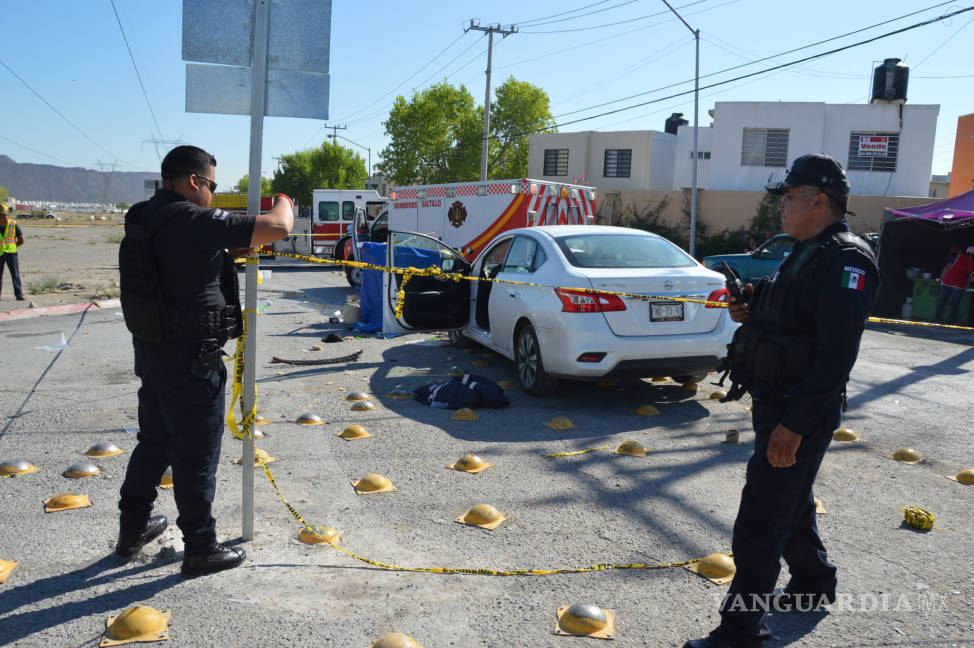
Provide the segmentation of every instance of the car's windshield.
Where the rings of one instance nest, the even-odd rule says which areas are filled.
[[[633,234],[590,234],[587,233],[554,237],[557,243],[570,264],[577,267],[594,268],[647,268],[686,267],[695,265],[695,261],[676,246],[663,238],[649,235]]]

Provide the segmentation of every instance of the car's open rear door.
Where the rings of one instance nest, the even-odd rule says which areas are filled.
[[[398,332],[455,329],[465,326],[469,315],[471,289],[469,280],[462,279],[458,281],[431,276],[412,275],[403,288],[404,274],[397,272],[386,272],[383,276],[383,332]],[[445,272],[469,275],[470,264],[454,250],[434,238],[417,233],[390,231],[387,242],[386,263],[388,267],[404,270],[411,267],[420,270],[434,266]],[[400,288],[403,289],[401,315],[396,316]]]

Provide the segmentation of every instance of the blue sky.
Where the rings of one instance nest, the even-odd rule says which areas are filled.
[[[520,32],[502,40],[495,37],[493,86],[510,76],[541,86],[550,95],[553,115],[566,121],[692,89],[694,54],[692,34],[657,0],[464,1],[422,0],[406,3],[372,0],[334,0],[332,18],[330,124],[348,125],[339,134],[371,150],[374,165],[387,141],[382,124],[396,95],[406,96],[443,79],[466,86],[479,103],[483,103],[486,40],[480,32],[462,32],[470,18],[485,24],[520,24]],[[0,106],[0,152],[18,161],[96,168],[96,163],[119,163],[122,171],[158,170],[157,150],[151,139],[181,140],[209,149],[218,158],[217,181],[227,187],[248,171],[249,117],[185,113],[185,64],[181,59],[181,2],[168,0],[114,0],[159,128],[151,117],[110,0],[49,0],[30,3],[4,3],[5,26],[0,71],[5,100]],[[716,101],[824,101],[830,103],[866,103],[873,63],[889,57],[902,58],[911,69],[909,103],[940,105],[932,173],[946,173],[950,168],[958,116],[974,112],[974,80],[969,45],[974,29],[973,12],[807,63],[701,92],[701,125],[710,123],[706,113]],[[673,3],[693,27],[701,29],[701,76],[940,4],[934,0],[819,0],[813,4],[765,0],[677,0]],[[278,163],[272,158],[321,143],[328,132],[318,120],[271,118],[265,120],[262,172],[269,177]],[[565,126],[563,131],[659,129],[671,111],[692,115],[692,94]],[[704,80],[702,85],[842,46],[972,5],[964,1],[946,4],[859,34]],[[684,85],[592,110],[581,109],[688,80]],[[343,142],[364,157],[366,149]]]

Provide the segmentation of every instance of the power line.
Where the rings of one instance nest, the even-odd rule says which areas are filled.
[[[894,18],[826,39],[768,56],[752,61],[700,76],[701,79],[715,76],[759,63],[840,39],[859,33],[946,5],[954,2],[944,2]],[[593,109],[618,103],[682,85],[693,81],[691,79],[671,84],[606,102],[560,114],[556,118],[566,116]],[[946,14],[931,21],[935,22],[955,14]]]
[[[101,145],[78,127],[42,96],[0,58],[0,64],[54,112],[64,121],[99,149],[116,159],[120,159]],[[132,165],[122,160],[126,166],[132,167]]]
[[[2,139],[15,145],[37,154],[60,162],[66,165],[70,165],[70,163],[64,160],[39,151],[15,141],[5,136],[0,135],[0,139]]]
[[[549,18],[555,18],[589,8],[601,4],[609,0],[603,0],[603,2],[598,2],[573,10],[559,13],[547,17],[521,23],[512,23],[520,26],[530,23],[534,23],[533,27],[572,20],[607,11],[626,5],[631,4],[639,0],[627,0],[618,4],[591,12],[557,20],[546,20]]]
[[[552,34],[582,31],[586,31],[635,22],[662,15],[669,14],[668,10],[628,19],[604,24],[585,27],[556,30],[537,31],[527,30],[522,33],[535,34]],[[691,7],[708,1],[710,0],[697,0],[676,8],[681,9]]]
[[[138,80],[147,106],[151,117],[155,126],[160,139],[165,139],[153,110],[144,84],[139,71],[118,13],[114,0],[110,0],[121,34]]]
[[[974,5],[938,17],[854,43],[768,68],[700,87],[701,90],[717,87],[745,79],[775,71],[867,44],[925,26],[974,10]],[[545,126],[545,129],[558,128],[568,125],[601,117],[664,101],[692,93],[693,89],[648,101],[565,122]],[[529,131],[518,134],[517,136],[524,136],[540,131]]]
[[[917,68],[937,53],[962,31],[968,27],[974,20],[974,18],[970,19],[966,23],[950,36],[942,41],[934,50],[919,62],[911,66],[914,71]]]

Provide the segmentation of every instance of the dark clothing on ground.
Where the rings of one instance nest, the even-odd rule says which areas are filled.
[[[120,525],[123,532],[138,533],[147,524],[160,480],[167,467],[172,466],[175,499],[179,513],[177,523],[183,534],[186,555],[205,555],[216,549],[215,522],[211,514],[224,423],[226,370],[222,362],[206,364],[199,357],[219,355],[221,343],[214,339],[174,340],[155,345],[134,338],[135,372],[143,380],[139,393],[139,434],[120,493]],[[125,217],[147,221],[159,215],[163,204],[170,210],[173,202],[183,202],[170,215],[153,240],[162,291],[168,312],[218,308],[226,304],[219,280],[226,261],[224,248],[249,247],[255,219],[195,205],[174,192],[160,189],[152,199],[134,206]]]
[[[828,560],[816,527],[812,487],[833,433],[840,421],[844,387],[857,357],[862,331],[880,281],[875,261],[856,249],[831,249],[819,264],[806,273],[796,272],[815,246],[848,229],[846,222],[841,220],[809,240],[798,242],[771,282],[778,281],[782,274],[791,272],[797,279],[791,290],[798,298],[796,311],[800,319],[813,327],[814,349],[810,368],[802,381],[784,387],[782,394],[764,395],[753,389],[753,423],[756,437],[754,454],[749,461],[732,544],[737,571],[721,611],[721,623],[715,633],[731,646],[759,646],[770,637],[765,609],[754,603],[767,600],[777,581],[783,556],[792,575],[788,590],[800,593],[835,595],[836,569]],[[771,433],[779,423],[802,437],[793,467],[773,468],[766,456]]]
[[[9,268],[15,299],[24,299],[23,295],[21,277],[19,270],[19,264],[18,253],[2,253],[0,256],[0,293],[2,293],[4,267]]]

